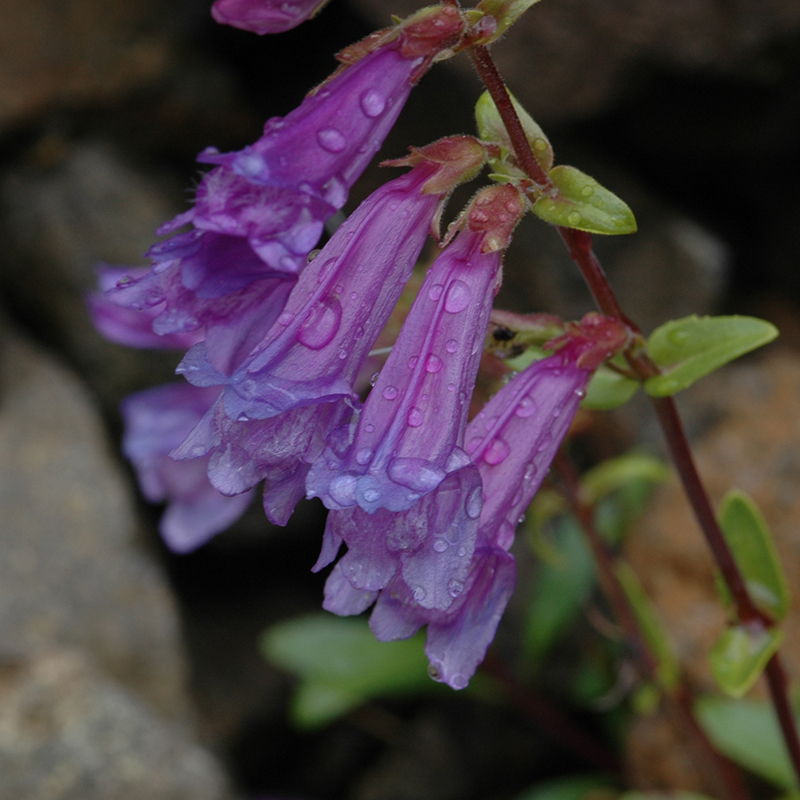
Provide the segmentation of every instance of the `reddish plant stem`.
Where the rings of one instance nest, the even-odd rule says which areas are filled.
[[[659,663],[642,635],[633,609],[616,575],[614,557],[599,534],[594,524],[594,509],[582,501],[578,474],[570,458],[562,449],[558,453],[553,463],[562,479],[562,483],[568,503],[582,526],[596,563],[600,585],[609,601],[615,616],[632,646],[646,677],[653,682],[658,682]],[[662,694],[667,712],[695,744],[711,769],[710,774],[718,792],[729,800],[749,800],[739,768],[718,752],[711,743],[697,722],[692,712],[692,696],[685,684],[681,682],[675,687],[665,689]]]
[[[716,520],[708,495],[696,469],[687,438],[673,399],[669,398],[653,398],[657,415],[682,483],[702,530],[736,605],[740,621],[744,624],[769,625],[770,621],[758,610],[750,595],[738,566]],[[487,48],[471,47],[473,61],[501,116],[519,164],[534,182],[544,189],[552,189],[552,183],[535,159],[502,79]],[[605,314],[626,322],[635,334],[638,330],[622,311],[602,267],[593,252],[591,234],[566,228],[558,228],[570,255],[578,266],[600,310]],[[800,783],[800,740],[788,696],[788,684],[780,656],[777,652],[767,665],[766,674],[772,700],[795,772]],[[629,352],[626,356],[629,364],[639,379],[644,380],[658,374],[658,368],[645,356]]]

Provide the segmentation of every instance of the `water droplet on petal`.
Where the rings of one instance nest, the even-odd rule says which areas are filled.
[[[434,354],[430,354],[426,362],[425,368],[428,373],[434,374],[439,372],[442,368],[443,363],[441,359]]]
[[[424,600],[426,596],[426,592],[423,588],[418,586],[413,589],[413,599],[418,602],[420,602]]]
[[[450,392],[455,392],[456,387],[455,384],[451,383],[447,385],[447,390]]]
[[[434,551],[438,553],[442,553],[446,551],[449,546],[447,542],[444,539],[438,538],[433,542],[433,547]]]
[[[338,504],[346,507],[354,505],[356,501],[355,496],[355,491],[357,483],[357,478],[352,475],[340,475],[331,480],[329,486],[329,493],[332,499]]]
[[[370,424],[365,425],[365,432],[370,433],[374,432],[375,428],[373,424],[369,423]]]
[[[531,417],[537,410],[537,405],[531,397],[527,396],[522,398],[521,399],[515,409],[516,416],[525,419]]]
[[[278,318],[278,323],[283,326],[287,326],[291,323],[295,316],[295,314],[291,312],[283,312]]]
[[[324,301],[318,303],[309,310],[298,332],[298,340],[305,346],[315,350],[323,348],[332,341],[339,329],[342,313],[340,304],[335,300],[329,303]]]
[[[394,386],[391,385],[384,388],[382,394],[385,399],[391,401],[395,399],[398,395],[398,389]]]
[[[448,287],[444,308],[448,313],[458,313],[464,310],[469,305],[471,298],[471,292],[467,284],[460,280],[456,279]]]
[[[369,380],[370,387],[374,387],[377,382],[380,372],[376,372],[371,375],[371,376]]]
[[[386,106],[386,99],[381,93],[374,89],[368,89],[362,93],[360,100],[360,106],[363,113],[370,118],[374,118],[380,115],[384,110]]]
[[[424,414],[419,408],[415,407],[410,410],[408,414],[407,421],[409,427],[418,427],[423,424],[424,418]]]
[[[325,150],[331,153],[338,153],[344,150],[346,146],[346,141],[342,133],[337,129],[329,126],[318,131],[316,136],[318,144]]]
[[[435,302],[439,300],[444,288],[442,284],[435,284],[431,286],[428,292],[429,299]]]
[[[363,448],[358,450],[355,457],[356,462],[360,465],[364,466],[368,464],[371,460],[373,455],[373,451],[369,448]]]
[[[415,356],[410,358],[409,359],[407,363],[408,368],[412,370],[415,369],[418,363],[418,357]]]
[[[574,393],[577,397],[581,398],[585,397],[586,393],[584,389],[578,388],[577,390],[576,388]]]
[[[481,486],[477,486],[470,492],[465,505],[465,509],[467,516],[471,519],[478,519],[481,513],[483,505],[483,494]]]
[[[373,503],[378,501],[381,497],[381,493],[375,489],[367,489],[364,493],[364,499],[369,503]]]
[[[463,546],[460,546],[457,551],[457,553],[460,558],[464,558],[466,556],[467,552],[467,548]]]
[[[510,447],[502,438],[496,437],[491,443],[484,453],[483,457],[485,462],[491,465],[497,465],[503,462],[510,452]]]
[[[455,579],[451,579],[448,584],[448,593],[454,598],[458,596],[462,593],[464,589],[464,585],[462,581]]]
[[[476,451],[483,441],[483,437],[474,437],[468,441],[465,446],[468,453],[471,454]]]
[[[307,257],[307,263],[311,263],[317,256],[320,252],[320,248],[318,248],[309,252],[309,253]]]
[[[458,348],[458,342],[454,339],[449,339],[446,344],[446,351],[451,354],[455,353]]]
[[[454,689],[459,690],[466,688],[468,684],[468,678],[461,674],[456,674],[451,677],[449,682],[450,686]]]

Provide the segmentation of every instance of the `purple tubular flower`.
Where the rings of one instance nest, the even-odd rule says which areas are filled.
[[[328,508],[341,510],[357,504],[370,514],[381,508],[396,511],[408,510],[420,497],[436,488],[447,474],[469,462],[462,448],[471,393],[474,387],[501,261],[501,251],[480,252],[485,233],[468,229],[461,232],[432,265],[391,352],[358,420],[353,443],[341,457],[329,449],[314,465],[307,479],[307,496],[320,496]]]
[[[240,29],[254,32],[260,35],[284,32],[299,25],[316,14],[326,4],[327,0],[216,0],[211,9],[212,16],[218,23],[230,25]]]
[[[268,120],[260,141],[238,152],[222,154],[212,148],[198,156],[201,162],[219,164],[198,185],[194,207],[159,228],[158,235],[174,234],[172,238],[153,247],[148,254],[154,265],[150,272],[122,281],[107,293],[111,303],[151,315],[154,332],[160,335],[205,330],[209,359],[216,370],[230,375],[234,360],[247,353],[231,339],[244,310],[259,306],[259,314],[246,314],[245,331],[236,335],[243,341],[260,337],[269,325],[263,322],[253,329],[256,316],[271,324],[281,311],[289,289],[279,279],[294,279],[305,266],[307,255],[318,242],[325,221],[346,202],[350,188],[379,149],[405,103],[413,84],[437,55],[457,41],[466,24],[454,7],[435,7],[419,13],[376,39],[352,46],[340,56],[346,63],[286,117]],[[192,230],[178,234],[179,229],[190,223]]]
[[[136,468],[142,493],[151,502],[168,501],[168,507],[161,520],[160,531],[167,545],[175,552],[187,552],[195,549],[226,528],[242,515],[252,499],[252,492],[226,498],[210,485],[206,472],[207,459],[179,463],[169,457],[169,451],[180,443],[206,412],[216,396],[215,392],[180,383],[162,386],[132,395],[123,402],[122,409],[126,429],[123,441],[123,452]]]
[[[174,454],[179,458],[192,458],[214,451],[208,468],[212,483],[224,493],[240,492],[266,476],[265,508],[271,521],[285,521],[288,498],[301,496],[310,464],[318,458],[330,433],[347,423],[359,401],[351,384],[397,301],[419,255],[440,202],[454,184],[478,171],[483,160],[483,148],[470,137],[458,137],[421,150],[409,159],[415,169],[378,189],[353,213],[301,275],[280,317],[242,366],[229,378],[212,368],[201,346],[191,349],[178,369],[198,386],[225,385],[219,402]],[[272,483],[280,487],[280,502],[271,500]]]

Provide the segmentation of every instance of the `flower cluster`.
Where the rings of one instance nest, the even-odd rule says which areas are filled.
[[[171,237],[150,249],[151,269],[101,268],[101,293],[89,300],[95,323],[108,337],[131,346],[187,349],[177,371],[189,382],[138,393],[124,404],[125,451],[137,469],[144,495],[170,504],[160,527],[167,544],[177,552],[195,549],[241,514],[261,481],[266,516],[285,525],[301,497],[319,497],[330,511],[315,571],[332,564],[346,544],[326,583],[324,607],[338,614],[360,613],[374,603],[370,624],[379,640],[406,638],[427,624],[427,651],[433,677],[462,689],[484,656],[515,583],[515,564],[509,552],[518,518],[538,488],[573,417],[592,371],[619,346],[623,332],[616,322],[591,316],[550,344],[558,351],[514,377],[470,423],[468,416],[504,252],[529,203],[521,189],[509,182],[479,190],[450,231],[446,246],[429,269],[397,339],[365,402],[355,388],[358,376],[406,286],[430,231],[437,235],[442,208],[454,186],[477,175],[493,147],[470,136],[448,137],[389,164],[411,168],[369,196],[312,258],[326,219],[345,204],[350,188],[380,146],[417,79],[432,62],[455,52],[468,37],[468,16],[451,4],[428,8],[340,53],[343,67],[284,119],[270,119],[259,141],[233,154],[207,149],[199,159],[214,166],[199,185],[194,206],[158,231]],[[214,15],[261,32],[273,30],[272,5],[218,0]],[[283,12],[306,16],[321,3],[280,4]]]

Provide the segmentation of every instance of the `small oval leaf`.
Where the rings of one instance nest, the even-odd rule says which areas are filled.
[[[619,198],[588,175],[571,166],[559,165],[550,170],[549,175],[556,188],[552,195],[539,197],[531,208],[535,214],[547,222],[592,233],[612,235],[634,233],[637,228],[635,218],[630,208]]]
[[[733,697],[741,697],[750,689],[762,672],[768,661],[778,649],[783,640],[783,633],[778,629],[762,629],[754,631],[740,625],[726,629],[711,649],[709,656],[713,675],[720,688]]]
[[[640,385],[638,381],[627,377],[602,365],[595,373],[588,385],[585,396],[581,403],[582,407],[591,410],[611,410],[627,403],[637,391]]]
[[[648,340],[648,354],[665,372],[646,381],[644,387],[650,395],[659,397],[671,395],[689,386],[697,380],[742,355],[772,341],[778,334],[778,330],[770,323],[753,317],[737,316],[715,317],[698,317],[693,315],[679,320],[670,321],[656,329]]]
[[[696,717],[714,745],[724,754],[739,764],[780,787],[789,790],[797,789],[797,781],[772,707],[763,701],[748,698],[738,700],[710,696],[699,699],[695,705]]]
[[[719,514],[719,523],[756,604],[778,621],[783,619],[788,612],[790,601],[789,589],[769,527],[752,499],[745,493],[739,490],[732,490],[723,499]]]

